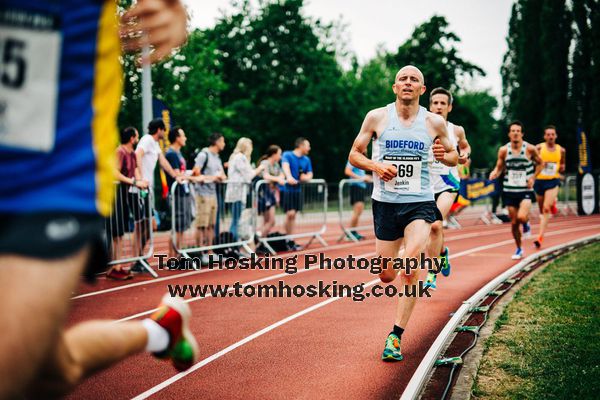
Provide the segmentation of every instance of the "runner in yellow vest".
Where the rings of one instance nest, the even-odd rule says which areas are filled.
[[[565,149],[556,143],[557,134],[555,126],[549,124],[544,130],[544,142],[537,145],[537,149],[543,162],[543,169],[536,177],[534,187],[541,216],[541,221],[538,239],[534,241],[536,248],[540,248],[546,231],[552,207],[556,201],[559,189],[561,173],[565,172]]]

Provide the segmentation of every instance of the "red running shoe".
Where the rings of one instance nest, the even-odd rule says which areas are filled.
[[[165,351],[158,353],[153,353],[156,357],[164,359],[170,359],[177,370],[182,371],[186,370],[195,364],[198,360],[198,356],[199,352],[197,343],[194,337],[189,330],[188,326],[191,315],[191,311],[187,303],[181,297],[172,297],[167,293],[163,298],[158,310],[150,317],[169,333],[169,345]]]
[[[551,208],[551,213],[552,215],[556,215],[558,212],[557,204],[556,199]]]
[[[122,281],[134,278],[133,277],[132,273],[129,271],[123,270],[119,270],[112,268],[111,268],[109,272],[106,274],[106,278],[109,279],[121,281]]]

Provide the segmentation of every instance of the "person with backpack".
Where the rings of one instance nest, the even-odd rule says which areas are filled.
[[[217,183],[224,182],[227,178],[219,154],[225,147],[225,139],[223,134],[214,132],[209,138],[209,146],[201,150],[196,157],[194,161],[193,176],[203,176],[203,183],[197,183],[195,189],[195,195],[196,217],[194,223],[196,229],[195,238],[198,247],[211,245],[213,243],[215,226],[217,219],[218,204],[217,197]],[[202,264],[208,264],[208,255],[202,254]]]

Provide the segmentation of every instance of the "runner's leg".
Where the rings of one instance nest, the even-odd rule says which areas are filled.
[[[511,228],[512,234],[516,244],[517,248],[521,248],[521,241],[520,222],[517,217],[518,211],[517,207],[511,206],[507,207],[509,213],[509,217],[511,222]]]
[[[403,240],[402,238],[392,241],[388,241],[376,239],[376,253],[375,258],[380,257],[383,259],[393,260],[398,257],[399,250]],[[388,283],[393,281],[396,277],[398,272],[392,268],[393,261],[389,261],[387,267],[383,264],[384,270],[378,275],[383,283]]]
[[[53,350],[60,337],[62,327],[68,310],[69,298],[75,289],[90,251],[86,248],[68,257],[54,260],[46,260],[14,255],[0,255],[0,299],[5,310],[11,310],[4,314],[3,329],[0,338],[0,392],[0,398],[13,398],[29,386],[44,361]]]
[[[541,212],[541,220],[538,240],[541,242],[547,229],[548,224],[552,207],[556,200],[558,194],[559,188],[558,186],[554,187],[554,188],[546,190],[545,195],[543,200],[543,204],[540,204]]]
[[[529,221],[529,215],[532,203],[533,202],[529,199],[525,199],[521,201],[521,202],[518,209],[517,218],[520,223],[523,224]]]
[[[140,321],[117,323],[113,321],[86,321],[62,333],[56,345],[52,347],[52,352],[42,368],[40,376],[35,385],[35,394],[47,396],[60,396],[64,395],[74,388],[80,381],[93,374],[145,349],[147,341],[147,330]]]
[[[431,224],[431,232],[427,248],[429,254],[436,257],[442,253],[444,248],[444,239],[442,221],[436,221]],[[436,204],[444,219],[447,217],[457,195],[457,193],[444,192],[439,195]]]
[[[408,224],[405,230],[404,246],[405,245],[404,258],[420,258],[421,254],[426,251],[426,243],[430,233],[430,223],[423,220],[415,220]],[[417,297],[411,297],[403,296],[399,298],[395,322],[397,326],[405,328],[409,320],[417,300]],[[421,269],[419,268],[415,271],[411,271],[409,275],[403,269],[400,273],[401,279],[398,284],[401,293],[403,291],[403,285],[417,285],[421,274]]]

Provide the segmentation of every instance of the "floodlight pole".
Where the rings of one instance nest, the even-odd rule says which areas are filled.
[[[150,59],[150,49],[148,45],[144,45],[142,51],[142,117],[143,129],[145,131],[153,117],[152,98],[152,83]]]

